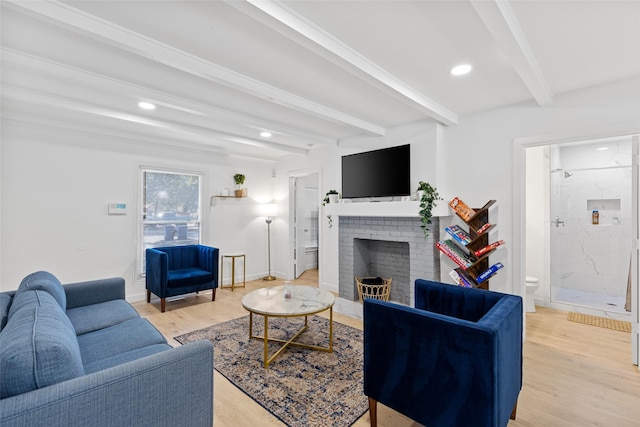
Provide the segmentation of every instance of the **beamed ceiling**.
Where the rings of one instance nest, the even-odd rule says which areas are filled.
[[[437,122],[453,127],[467,114],[523,102],[542,108],[552,105],[556,95],[640,75],[640,1],[270,1],[3,1],[1,5],[2,120],[68,128],[154,143],[197,147],[202,150],[272,159],[288,154],[305,154],[318,147],[343,143],[356,136],[382,137],[395,127],[422,122]],[[450,68],[463,62],[474,66],[470,75],[451,77]],[[157,108],[147,112],[136,105],[141,101],[153,102]],[[264,130],[273,134],[269,139],[259,136]]]

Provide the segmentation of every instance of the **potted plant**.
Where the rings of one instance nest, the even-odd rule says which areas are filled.
[[[244,184],[245,180],[245,176],[244,174],[236,173],[233,177],[236,185],[235,194],[236,197],[246,197],[247,195],[247,190],[248,189],[240,187]]]
[[[436,205],[437,200],[442,200],[439,195],[436,189],[428,183],[420,181],[417,190],[420,202],[420,209],[419,213],[421,221],[421,226],[426,239],[428,236],[428,227],[431,223],[432,214],[432,210]]]
[[[339,196],[339,192],[338,194],[337,190],[332,189],[327,192],[323,200],[322,205],[323,206],[330,203],[337,203]],[[327,215],[328,223],[330,229],[332,226],[332,219],[331,215]]]

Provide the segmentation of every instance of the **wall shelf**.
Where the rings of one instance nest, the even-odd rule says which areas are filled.
[[[232,195],[228,196],[216,195],[214,195],[210,197],[210,206],[216,206],[217,202],[218,199],[227,200],[231,199],[234,200],[245,200],[248,198],[246,197],[237,197]],[[232,202],[220,202],[226,205],[227,205]]]

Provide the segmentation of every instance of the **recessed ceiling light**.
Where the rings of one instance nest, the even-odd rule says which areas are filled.
[[[469,64],[462,64],[452,68],[450,72],[452,74],[450,75],[459,76],[464,75],[468,73],[472,70],[472,66]]]
[[[267,131],[264,131],[260,133],[260,136],[266,138],[270,138],[272,135],[273,134]]]
[[[148,110],[153,110],[157,107],[155,105],[149,102],[139,102],[138,106],[143,109]]]
[[[600,147],[596,149],[599,151],[603,151],[608,149],[608,147]]]

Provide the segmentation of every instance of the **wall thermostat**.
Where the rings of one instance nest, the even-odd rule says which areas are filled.
[[[109,215],[126,215],[127,213],[127,207],[126,203],[110,203],[108,206],[108,211]]]

